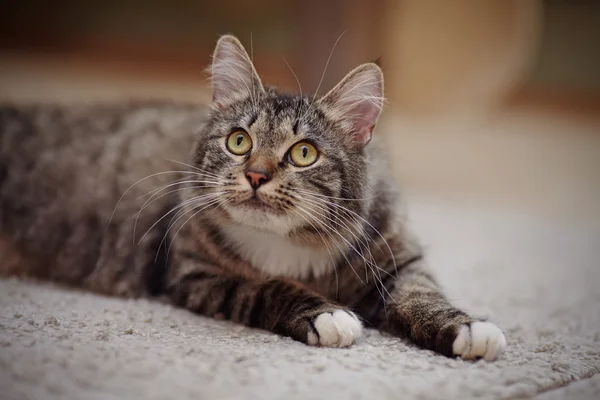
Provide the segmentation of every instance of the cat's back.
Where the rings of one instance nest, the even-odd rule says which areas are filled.
[[[74,165],[95,167],[113,164],[119,161],[125,164],[135,163],[153,156],[170,155],[187,157],[181,154],[182,149],[189,149],[194,132],[205,118],[205,111],[201,106],[147,101],[149,102],[129,102],[98,104],[74,104],[0,105],[0,155],[3,169],[8,162],[11,167],[28,167],[32,169],[41,165],[51,165],[55,168],[70,168]],[[181,144],[181,140],[188,142]]]
[[[86,105],[44,105],[0,106],[0,216],[6,216],[8,203],[24,211],[42,206],[67,210],[72,213],[93,202],[100,213],[106,212],[101,204],[114,207],[116,201],[128,187],[140,179],[157,172],[182,168],[166,160],[186,160],[196,131],[206,117],[204,111],[199,106],[152,102],[125,103]],[[140,183],[134,190],[143,190],[161,181],[160,176]]]
[[[93,269],[98,262],[117,265],[116,259],[126,259],[131,263],[132,253],[141,250],[132,245],[130,217],[138,211],[145,200],[142,196],[154,189],[177,178],[174,174],[158,174],[166,171],[181,170],[182,166],[167,160],[186,160],[196,131],[205,119],[205,112],[200,106],[155,102],[130,102],[126,103],[86,105],[0,105],[0,243],[0,252],[9,247],[17,247],[30,258],[53,260],[52,264],[61,265],[62,270],[44,268],[42,275],[76,284],[85,274],[84,268]],[[171,206],[172,197],[166,196],[151,204],[139,217],[139,229],[147,229],[163,210]],[[140,180],[121,201],[116,209],[117,202],[128,188]],[[23,260],[23,254],[12,258]],[[107,244],[107,233],[112,243]],[[109,219],[112,227],[107,230]],[[130,235],[126,240],[120,236]]]

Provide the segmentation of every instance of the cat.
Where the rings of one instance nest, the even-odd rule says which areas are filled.
[[[285,336],[313,346],[348,347],[360,338],[365,325],[408,339],[419,346],[453,358],[495,360],[507,346],[504,334],[495,324],[471,317],[448,302],[427,266],[418,243],[405,226],[400,209],[400,197],[373,132],[383,107],[383,72],[375,62],[356,67],[323,97],[285,94],[263,85],[244,47],[234,36],[226,35],[218,39],[210,68],[213,92],[210,107],[163,102],[81,105],[6,105],[0,108],[0,274],[34,277],[110,295],[133,297],[164,296],[176,305],[206,316],[225,319]]]

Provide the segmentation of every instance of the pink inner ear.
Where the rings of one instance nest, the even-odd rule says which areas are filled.
[[[376,125],[371,125],[370,127],[356,131],[356,132],[353,136],[353,140],[357,145],[362,146],[366,145],[371,139],[372,137],[372,133],[375,126]]]
[[[367,100],[362,101],[352,109],[350,113],[353,129],[353,139],[358,145],[365,146],[371,139],[372,135],[379,112],[379,108]]]

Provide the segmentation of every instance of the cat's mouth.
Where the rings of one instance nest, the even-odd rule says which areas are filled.
[[[284,212],[272,204],[269,198],[270,196],[253,191],[248,193],[242,197],[237,199],[233,205],[237,208],[246,211],[257,212],[261,212],[278,215]]]
[[[225,210],[232,221],[247,226],[277,233],[283,235],[287,234],[290,229],[290,221],[286,214],[285,209],[278,205],[275,196],[271,196],[264,193],[256,196],[252,193],[245,193],[236,199],[231,199],[225,206]]]
[[[253,196],[246,200],[240,203],[241,206],[255,210],[267,211],[271,212],[275,211],[272,206],[271,206],[267,203],[254,194]]]

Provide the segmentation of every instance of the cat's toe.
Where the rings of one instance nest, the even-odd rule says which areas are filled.
[[[494,324],[487,322],[475,322],[468,325],[463,325],[460,330],[453,344],[453,353],[465,359],[483,358],[487,361],[493,361],[502,353],[506,346],[506,340],[504,335],[500,329]]]
[[[362,324],[355,315],[344,310],[337,310],[332,313],[327,312],[319,314],[314,320],[313,324],[314,330],[309,332],[307,342],[312,345],[317,345],[329,347],[347,347],[353,344],[362,334]]]

